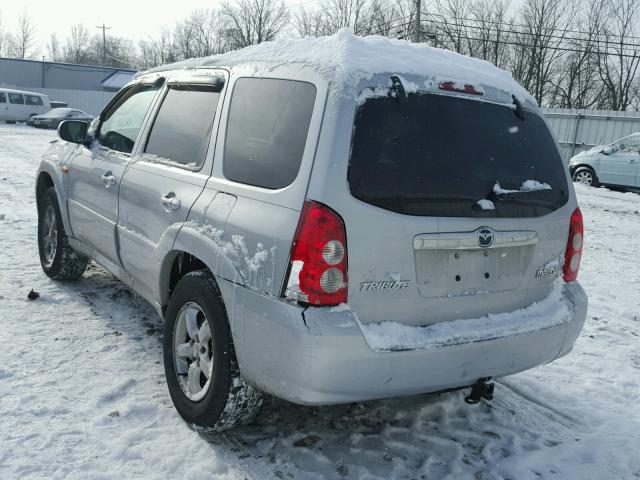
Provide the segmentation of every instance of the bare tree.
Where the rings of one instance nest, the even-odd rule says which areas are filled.
[[[638,37],[638,25],[640,13],[640,3],[636,0],[608,0],[600,34],[597,41],[598,50],[607,54],[597,56],[598,62],[599,74],[608,98],[607,107],[613,110],[625,110],[630,106],[637,83],[636,76],[640,62],[640,47],[631,40]]]
[[[598,74],[598,56],[602,53],[598,52],[598,41],[601,24],[604,20],[606,0],[589,0],[577,14],[576,28],[566,39],[566,46],[568,51],[552,79],[555,89],[553,96],[549,100],[549,104],[554,107],[585,109],[595,107],[602,100],[601,89]]]
[[[470,17],[471,3],[466,0],[435,0],[434,4],[437,13],[430,13],[427,17],[429,23],[434,32],[434,45],[443,48],[452,50],[458,53],[471,54],[471,45],[474,40],[473,30],[468,23],[468,18]]]
[[[22,59],[32,58],[37,52],[35,51],[36,35],[36,30],[32,23],[30,18],[25,10],[18,18],[18,25],[16,31],[11,37],[12,52],[14,57]]]
[[[570,29],[574,11],[574,4],[567,2],[559,2],[555,0],[526,0],[518,14],[520,25],[516,28],[513,37],[514,48],[510,66],[514,76],[532,95],[541,104],[553,90],[552,77],[559,67],[562,57],[566,50],[563,46]]]
[[[61,61],[63,58],[59,40],[56,33],[52,33],[48,42],[47,47],[48,56],[51,61]]]
[[[369,33],[370,25],[369,4],[364,0],[327,0],[323,5],[323,14],[324,34],[329,35],[334,33],[340,29],[347,27],[351,28],[356,35]]]
[[[232,48],[239,48],[272,40],[278,35],[289,22],[289,11],[282,0],[236,0],[233,4],[226,2],[222,4],[222,13],[228,22],[227,33]]]
[[[8,52],[9,43],[8,34],[5,30],[3,22],[2,12],[0,10],[0,57],[7,56]]]
[[[486,60],[502,68],[506,67],[508,58],[513,26],[507,17],[509,6],[509,0],[478,0],[470,6],[470,20],[473,39],[469,44],[470,52],[472,56]]]
[[[228,50],[228,39],[225,18],[221,12],[216,10],[197,10],[190,15],[188,20],[191,24],[195,34],[195,52],[196,56],[207,56],[220,53]]]
[[[300,37],[311,36],[315,37],[323,35],[324,28],[322,14],[321,10],[316,8],[305,8],[304,6],[300,6],[294,14],[291,19],[293,27]]]
[[[145,69],[157,66],[163,64],[175,62],[182,59],[177,46],[173,32],[167,28],[163,28],[158,39],[148,38],[139,42],[139,62],[140,67]]]
[[[372,26],[368,29],[366,33],[398,38],[408,38],[414,31],[416,19],[416,2],[413,0],[396,0],[392,2],[388,2],[383,0],[373,0],[370,7],[366,10],[368,15],[365,17],[368,24]]]
[[[78,24],[71,27],[70,35],[67,39],[63,50],[64,52],[63,59],[69,63],[76,63],[78,64],[90,61],[90,55],[89,51],[90,45],[90,35],[87,27],[82,24]]]

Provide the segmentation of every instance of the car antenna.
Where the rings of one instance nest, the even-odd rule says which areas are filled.
[[[524,120],[524,109],[522,104],[520,100],[514,95],[512,95],[513,103],[515,106],[515,114],[519,119]]]
[[[399,77],[395,75],[390,77],[392,84],[390,88],[396,94],[392,96],[394,96],[399,103],[405,103],[407,100],[407,95],[403,85]]]

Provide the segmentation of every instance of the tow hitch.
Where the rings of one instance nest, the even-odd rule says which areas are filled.
[[[482,398],[489,401],[493,399],[494,387],[495,384],[493,382],[489,382],[490,378],[483,378],[478,380],[472,387],[470,394],[464,399],[467,404],[475,404],[479,403]]]

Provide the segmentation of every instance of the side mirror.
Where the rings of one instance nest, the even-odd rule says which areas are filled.
[[[610,155],[611,153],[615,152],[615,149],[613,147],[609,146],[608,146],[603,149],[602,153],[606,155]]]
[[[72,143],[81,144],[85,142],[87,136],[88,124],[82,121],[70,120],[65,120],[60,123],[58,127],[58,134],[61,139]]]

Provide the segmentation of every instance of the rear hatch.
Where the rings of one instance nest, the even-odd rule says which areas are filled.
[[[459,318],[470,318],[517,309],[544,298],[561,268],[561,261],[567,242],[569,211],[569,188],[564,167],[554,140],[539,113],[516,104],[499,104],[468,96],[416,92],[402,98],[392,95],[369,98],[357,108],[347,177],[351,198],[348,206],[340,211],[345,217],[349,255],[349,303],[363,322],[394,321],[412,325],[423,325]]]

